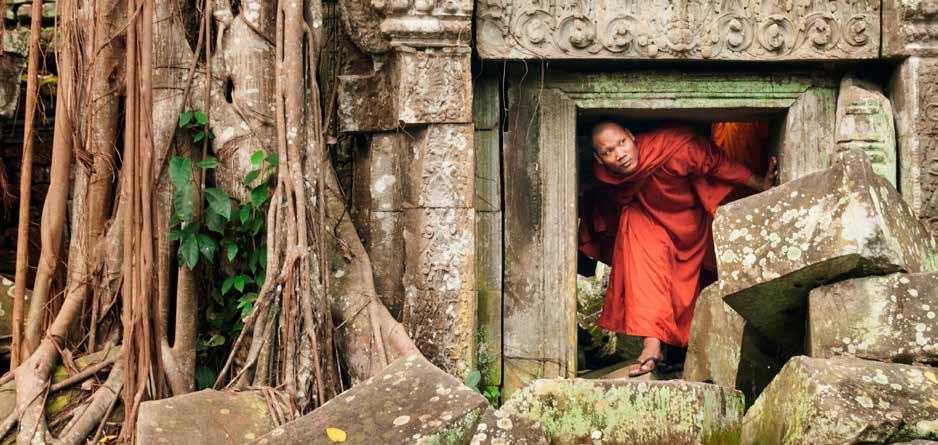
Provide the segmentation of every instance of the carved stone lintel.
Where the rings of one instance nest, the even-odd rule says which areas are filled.
[[[339,112],[341,131],[350,132],[375,131],[389,131],[397,129],[402,125],[437,123],[470,123],[472,118],[472,94],[470,56],[469,48],[449,48],[420,51],[397,51],[374,74],[340,76],[339,87]]]
[[[880,34],[880,0],[866,0],[815,2],[781,2],[774,0],[628,0],[613,2],[599,2],[584,0],[562,0],[555,2],[536,0],[480,0],[477,10],[477,45],[481,58],[539,59],[544,58],[577,59],[708,59],[731,60],[786,60],[865,59],[878,57]]]
[[[938,3],[933,0],[918,1],[902,0],[884,0],[883,5],[883,37],[882,52],[884,57],[897,57],[914,55],[925,56],[938,56]]]

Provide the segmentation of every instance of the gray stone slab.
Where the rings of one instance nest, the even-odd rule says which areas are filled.
[[[889,276],[861,278],[844,281],[812,290],[809,297],[808,355],[815,357],[849,356],[878,361],[938,365],[938,273],[919,273],[915,274],[894,274]]]
[[[885,443],[918,439],[938,440],[938,379],[935,368],[883,363],[849,358],[819,359],[800,356],[790,360],[746,414],[743,420],[742,437],[744,444],[811,444],[815,445]]]
[[[239,393],[224,391],[205,390],[166,399],[143,402],[140,406],[135,435],[138,444],[164,444],[199,445],[229,443],[245,443],[260,437],[275,428],[265,397],[257,392],[243,392]]]
[[[540,422],[550,437],[552,444],[606,443],[643,445],[686,444],[738,444],[743,407],[743,395],[738,391],[709,384],[683,381],[657,381],[653,382],[620,380],[542,379],[534,381],[510,397],[503,407],[505,412]]]
[[[718,284],[713,284],[702,291],[696,303],[683,374],[683,378],[690,381],[707,382],[742,391],[746,398],[746,405],[751,405],[782,367],[785,360],[775,349],[770,342],[753,328],[734,310],[722,300],[718,291]]]
[[[481,395],[433,365],[423,358],[415,355],[395,361],[379,374],[353,387],[309,414],[275,429],[253,443],[257,445],[269,444],[288,445],[335,444],[327,436],[326,428],[336,428],[346,432],[346,445],[401,444],[467,444],[475,433],[476,427],[489,405]]]
[[[805,319],[808,292],[815,287],[848,278],[901,271],[915,272],[935,270],[935,242],[918,219],[887,181],[874,173],[864,153],[854,150],[843,154],[836,166],[781,185],[770,190],[720,207],[713,225],[720,277],[720,291],[725,301],[764,335],[793,355],[803,351]]]
[[[539,422],[507,413],[507,411],[488,408],[478,424],[469,445],[547,445],[549,441],[548,437]]]

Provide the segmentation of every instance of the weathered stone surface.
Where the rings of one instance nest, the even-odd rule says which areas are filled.
[[[422,353],[438,366],[458,376],[463,376],[474,367],[477,312],[475,262],[474,209],[405,209],[404,251],[405,261],[404,281],[405,298],[404,325]]]
[[[722,295],[725,301],[757,329],[792,355],[802,351],[808,291],[817,286],[852,277],[894,272],[901,270],[913,272],[935,270],[935,242],[895,190],[885,180],[874,173],[865,155],[856,150],[844,154],[837,166],[776,187],[771,190],[720,207],[713,225]]]
[[[809,295],[808,356],[824,358],[843,355],[878,361],[938,365],[938,273],[917,273],[853,279],[814,289]]]
[[[20,88],[20,78],[24,68],[24,62],[23,58],[14,54],[5,54],[0,56],[0,117],[8,118],[12,118],[16,111],[19,102]]]
[[[750,409],[743,420],[742,434],[743,444],[839,444],[884,443],[917,439],[938,439],[938,379],[934,368],[882,363],[849,358],[819,359],[798,356],[790,360]]]
[[[501,102],[500,85],[501,80],[495,71],[482,72],[482,75],[474,79],[473,90],[473,122],[477,130],[497,130],[500,126],[500,100]]]
[[[366,211],[358,211],[356,219],[356,224],[364,246],[369,255],[372,266],[375,288],[380,299],[397,320],[401,320],[405,302],[403,285],[404,265],[404,258],[402,254],[404,250],[403,232],[404,222],[404,212]]]
[[[620,380],[544,379],[534,381],[511,397],[502,408],[506,412],[540,422],[554,444],[606,443],[643,445],[660,444],[739,444],[740,424],[743,411],[743,396],[738,391],[704,383],[677,381],[643,382]]]
[[[453,377],[440,370],[423,358],[415,355],[397,360],[379,374],[353,387],[314,411],[274,430],[253,443],[257,445],[271,444],[286,445],[334,444],[326,435],[326,428],[340,429],[347,433],[346,445],[397,444],[426,444],[455,445],[468,443],[489,404],[483,397]]]
[[[473,10],[473,2],[469,0],[426,1],[396,0],[380,0],[371,2],[371,6],[385,15],[380,27],[382,32],[390,38],[391,45],[400,49],[408,48],[468,46],[471,34],[471,18]]]
[[[405,150],[403,191],[405,208],[472,208],[474,200],[474,182],[475,162],[473,146],[473,125],[449,124],[432,124],[420,130],[411,142],[410,148]]]
[[[505,412],[507,411],[488,408],[479,422],[469,445],[546,445],[550,442],[539,422]]]
[[[865,59],[878,57],[880,35],[879,0],[840,2],[835,6],[813,2],[782,5],[770,0],[743,2],[728,2],[709,0],[683,0],[677,3],[662,1],[632,1],[609,3],[563,3],[544,5],[516,0],[489,0],[478,3],[476,40],[480,57],[499,59],[683,59],[772,60]]]
[[[477,285],[479,338],[477,367],[483,374],[484,383],[491,386],[501,384],[502,357],[502,306],[503,302],[502,283],[502,212],[476,212],[476,250],[475,254]]]
[[[834,136],[836,117],[836,91],[829,88],[811,87],[799,96],[786,112],[783,130],[779,137],[779,150],[778,165],[780,182],[785,183],[824,169],[828,168],[835,149]]]
[[[889,95],[895,111],[900,163],[900,191],[912,208],[929,227],[933,234],[938,234],[938,59],[911,57],[901,63],[890,82]]]
[[[475,163],[475,198],[474,205],[477,210],[482,211],[493,212],[502,210],[501,197],[501,172],[500,157],[499,130],[483,130],[475,132],[474,141]]]
[[[922,440],[912,440],[914,441],[898,443],[892,444],[895,445],[927,445],[938,444],[938,441]]]
[[[395,52],[375,73],[364,75],[354,75],[340,76],[338,106],[341,131],[348,132],[373,131],[392,131],[405,124],[454,123],[470,123],[472,119],[472,96],[470,54],[467,48],[459,48],[446,51],[432,49],[418,52]]]
[[[404,145],[406,137],[403,133],[377,133],[372,135],[368,146],[359,150],[355,159],[353,185],[353,202],[356,208],[383,211],[398,211],[402,209],[403,195],[402,191],[403,175],[401,160],[404,154]]]
[[[766,386],[783,366],[784,360],[776,354],[770,342],[749,325],[739,314],[723,301],[719,293],[717,283],[702,290],[696,304],[684,369],[683,378],[690,381],[708,382],[742,391],[745,396],[747,405],[751,405]]]
[[[860,149],[868,155],[874,172],[887,179],[892,186],[898,188],[898,166],[895,123],[891,103],[882,92],[882,88],[874,83],[858,79],[852,76],[845,76],[842,80],[837,100],[836,125],[837,152]]]
[[[137,442],[143,444],[159,444],[202,445],[219,443],[246,443],[259,437],[274,429],[275,425],[268,407],[268,403],[263,395],[257,392],[233,392],[209,390],[205,390],[166,399],[143,402],[140,406],[138,419],[135,433]]]
[[[887,57],[893,57],[915,55],[938,55],[938,10],[933,2],[916,0],[885,0],[883,4],[883,15],[882,56]]]

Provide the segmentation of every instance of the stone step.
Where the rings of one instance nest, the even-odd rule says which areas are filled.
[[[510,414],[503,410],[497,410],[489,407],[478,424],[469,445],[547,445],[549,441],[548,436],[539,422],[518,416]]]
[[[696,303],[684,369],[683,378],[690,381],[707,382],[742,391],[746,398],[746,404],[751,405],[761,392],[784,365],[785,359],[769,341],[751,326],[733,309],[723,301],[718,291],[719,283],[715,283],[702,290]]]
[[[585,379],[597,379],[602,380],[627,379],[641,381],[653,381],[676,380],[683,378],[680,370],[668,373],[661,373],[655,372],[649,373],[636,377],[629,377],[629,367],[637,362],[633,360],[618,363],[602,368],[584,373],[577,377]]]
[[[895,274],[887,276],[853,279],[814,289],[809,296],[808,356],[816,357],[850,356],[876,361],[938,365],[938,277],[938,273],[919,273],[915,274]]]
[[[396,361],[376,376],[354,386],[309,414],[275,429],[252,443],[286,445],[335,444],[327,435],[328,427],[343,431],[346,437],[343,443],[347,445],[398,444],[467,444],[476,432],[477,424],[489,406],[485,398],[455,378],[437,368],[421,356],[413,355]]]
[[[209,389],[166,399],[145,402],[141,404],[135,434],[137,443],[148,444],[200,445],[230,443],[246,443],[274,429],[276,425],[270,413],[266,399],[259,391],[240,392],[218,391]]]
[[[875,174],[865,154],[855,150],[844,153],[835,167],[788,182],[765,192],[734,202],[720,208],[713,224],[722,295],[725,301],[767,337],[777,342],[791,354],[803,353],[805,320],[808,292],[815,287],[850,278],[904,271],[915,272],[936,270],[935,242],[895,189],[883,178]]]
[[[743,407],[743,396],[739,391],[703,383],[680,381],[663,381],[651,382],[626,380],[541,379],[534,381],[510,397],[502,408],[507,413],[540,422],[550,438],[552,444],[602,443],[639,445],[704,444],[738,444]]]
[[[818,445],[835,444],[886,443],[919,439],[938,439],[938,369],[934,368],[885,363],[849,358],[820,359],[798,356],[790,360],[748,411],[743,421],[742,434],[743,444],[807,444]]]

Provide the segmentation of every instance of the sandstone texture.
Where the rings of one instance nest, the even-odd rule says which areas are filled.
[[[738,444],[740,423],[744,406],[742,394],[735,390],[708,384],[682,381],[661,381],[653,382],[618,380],[554,379],[542,379],[534,381],[514,394],[501,408],[508,413],[540,422],[554,444],[606,443],[643,445],[722,444]]]
[[[878,361],[938,365],[938,277],[938,273],[919,273],[915,274],[894,274],[882,277],[872,277],[853,279],[814,289],[809,298],[808,355],[816,357],[850,356]]]
[[[935,242],[893,187],[883,178],[875,174],[865,154],[857,149],[844,153],[835,167],[780,185],[770,190],[720,207],[713,225],[720,277],[720,292],[726,302],[738,312],[761,333],[777,342],[789,353],[797,354],[803,351],[805,318],[808,292],[815,287],[848,278],[901,271],[917,272],[935,270]]]
[[[309,414],[275,429],[254,444],[329,444],[335,444],[327,435],[327,428],[337,428],[346,434],[345,445],[400,444],[467,444],[476,433],[477,425],[490,405],[481,395],[419,356],[413,355],[396,361],[379,374],[353,387]]]
[[[479,422],[469,445],[547,445],[549,441],[548,437],[539,422],[507,413],[507,411],[488,408]]]
[[[938,440],[938,371],[934,368],[882,363],[850,358],[820,359],[799,356],[790,360],[746,414],[743,421],[742,436],[743,444],[847,444],[886,443],[919,439]]]
[[[200,445],[230,443],[246,443],[261,436],[274,429],[275,425],[264,396],[258,392],[232,392],[209,390],[205,390],[166,399],[145,402],[141,404],[135,433],[137,442],[143,444],[159,444]]]

